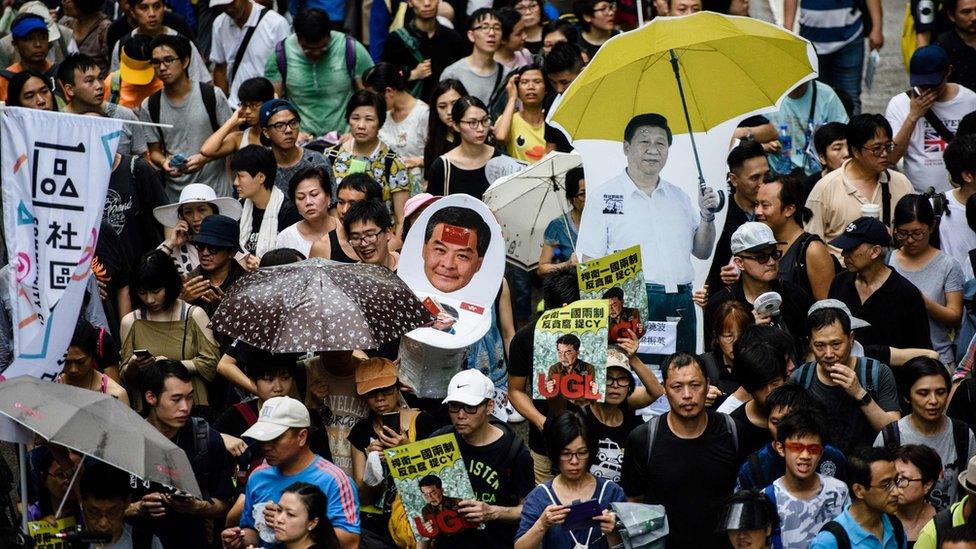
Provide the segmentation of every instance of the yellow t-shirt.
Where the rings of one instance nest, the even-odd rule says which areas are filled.
[[[545,154],[546,145],[545,136],[545,123],[541,124],[537,127],[532,126],[523,119],[520,112],[516,112],[513,116],[512,122],[507,143],[507,151],[508,155],[518,160],[533,163],[539,161]]]

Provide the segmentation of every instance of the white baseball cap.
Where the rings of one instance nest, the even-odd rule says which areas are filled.
[[[447,397],[443,400],[444,404],[455,402],[471,406],[479,405],[486,400],[494,397],[495,389],[494,385],[490,379],[478,370],[468,369],[455,374],[451,379],[448,388]]]
[[[290,397],[285,396],[269,398],[261,408],[257,422],[241,435],[242,438],[249,438],[263,442],[271,441],[280,436],[289,428],[305,428],[310,427],[310,416],[306,407],[299,401]]]
[[[242,206],[238,201],[230,197],[217,197],[213,188],[205,184],[190,184],[182,189],[178,203],[154,207],[153,214],[158,222],[165,227],[175,227],[179,221],[179,208],[183,205],[188,203],[205,202],[214,205],[219,213],[237,221],[241,218]]]
[[[733,255],[743,252],[757,251],[774,246],[778,243],[775,238],[771,229],[766,224],[759,222],[746,222],[736,229],[731,237],[730,246]]]
[[[843,302],[837,299],[824,299],[816,302],[812,305],[808,311],[808,317],[814,312],[821,309],[830,308],[834,308],[842,310],[849,317],[852,329],[856,329],[868,327],[872,325],[864,320],[853,316],[847,305]]]

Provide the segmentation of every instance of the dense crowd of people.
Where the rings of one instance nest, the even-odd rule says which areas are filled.
[[[318,258],[398,269],[407,234],[425,209],[450,194],[482,198],[493,181],[574,146],[566,134],[546,120],[553,106],[608,40],[646,20],[707,10],[748,17],[745,0],[494,0],[289,1],[271,0],[16,0],[0,16],[0,100],[11,106],[122,119],[124,123],[108,188],[86,301],[55,382],[114,396],[188,455],[202,498],[146,481],[62,446],[38,440],[28,455],[29,491],[19,494],[19,511],[33,521],[76,525],[105,538],[91,547],[115,548],[634,547],[615,504],[630,502],[664,506],[668,548],[976,548],[976,302],[976,0],[912,1],[907,9],[909,90],[891,97],[884,114],[860,112],[864,59],[884,45],[880,0],[785,0],[784,22],[816,48],[820,75],[791,89],[775,112],[740,121],[728,153],[728,199],[723,224],[718,227],[719,192],[707,187],[695,198],[661,177],[674,136],[664,116],[639,112],[621,132],[626,163],[616,178],[588,186],[582,166],[568,171],[558,191],[566,213],[545,223],[540,258],[531,272],[508,264],[484,338],[453,355],[457,370],[441,398],[423,398],[401,373],[398,340],[373,349],[277,354],[214,330],[210,322],[223,299],[257,270]],[[580,300],[577,264],[640,245],[650,319],[676,322],[674,355],[638,353],[643,325],[614,334],[607,356],[603,401],[532,396],[537,316]],[[417,542],[384,451],[444,434],[453,434],[475,497],[458,499],[432,474],[418,482],[426,514],[451,509],[467,527]],[[0,297],[0,372],[15,359],[7,265]],[[560,363],[578,366],[580,341],[558,340]],[[627,315],[620,290],[604,295],[615,322]],[[703,285],[697,288],[693,258],[710,262]],[[464,257],[437,267],[459,273]],[[595,502],[589,516],[576,516],[580,503]],[[606,205],[611,192],[627,210]]]

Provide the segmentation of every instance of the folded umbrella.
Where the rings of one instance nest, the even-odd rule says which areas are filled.
[[[570,208],[565,196],[565,178],[568,171],[582,165],[582,158],[576,153],[550,152],[538,162],[514,174],[499,179],[484,192],[483,199],[499,221],[506,243],[507,258],[509,262],[526,270],[532,270],[538,266],[545,230],[552,220],[569,212]]]
[[[201,491],[185,452],[135,412],[110,395],[27,376],[20,376],[0,382],[0,413],[49,441],[102,461],[145,480],[159,483],[201,497]]]
[[[366,349],[373,349],[433,320],[432,316],[406,285],[390,270],[379,265],[342,263],[313,257],[302,262],[262,269],[239,280],[231,287],[213,315],[212,326],[216,331],[273,353]]]

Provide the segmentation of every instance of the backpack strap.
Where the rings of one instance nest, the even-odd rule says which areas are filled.
[[[762,465],[757,452],[753,452],[747,459],[747,461],[751,475],[756,484],[753,488],[761,486],[765,486],[770,484],[763,469]]]
[[[934,112],[933,112],[931,108],[926,111],[924,117],[925,119],[945,142],[949,142],[953,140],[955,135]],[[910,99],[917,96],[913,88],[905,92]]]
[[[548,496],[553,505],[558,505],[558,504],[551,490],[546,484],[547,483],[543,483],[539,485],[541,486]]]
[[[815,373],[815,363],[808,363],[801,366],[798,378],[799,384],[806,389],[809,389],[812,385]]]
[[[879,184],[881,188],[882,202],[882,221],[887,227],[891,227],[891,202],[892,200],[890,186],[890,173],[886,169],[879,178]]]
[[[950,419],[955,449],[957,456],[955,463],[957,470],[964,470],[969,458],[969,442],[970,428],[966,423],[953,418],[948,418]]]
[[[388,151],[384,158],[384,181],[380,183],[389,186],[389,182],[393,164],[396,158],[395,154],[392,150],[388,150]]]
[[[359,80],[356,68],[356,41],[350,34],[345,34],[345,63],[347,72],[350,79],[353,84],[353,89],[358,89],[359,85]]]
[[[898,426],[898,422],[894,421],[882,428],[881,433],[884,446],[889,449],[895,449],[901,446],[900,434],[900,430]]]
[[[209,427],[206,421],[201,418],[195,417],[191,417],[193,434],[194,452],[193,461],[201,459],[207,455],[208,451]]]
[[[258,18],[254,26],[248,28],[239,45],[228,76],[228,82],[232,83],[249,44],[249,43],[261,21],[270,10],[266,8],[261,8]]]
[[[504,72],[504,66],[500,63],[496,61],[496,74],[492,92],[489,98],[488,105],[490,107],[496,99],[499,93],[503,88],[500,86],[501,84]]]
[[[773,549],[783,549],[780,528],[777,526],[771,533],[771,544]],[[763,493],[765,494],[772,504],[772,507],[778,511],[778,507],[775,492],[775,488],[773,484],[769,484],[763,489]]]
[[[0,76],[8,80],[12,79],[17,73],[14,72],[6,69],[0,69]]]
[[[866,391],[870,392],[877,388],[877,383],[878,369],[874,359],[864,357],[863,360],[859,359],[857,366],[857,373],[860,382],[864,387]]]
[[[837,543],[837,549],[851,549],[851,541],[846,531],[839,523],[834,520],[832,520],[823,525],[820,531],[829,533],[834,536]],[[899,549],[901,546],[899,543]]]
[[[938,512],[933,519],[935,528],[936,538],[936,542],[935,547],[941,548],[943,536],[949,532],[953,527],[953,520],[951,506]]]
[[[652,418],[647,422],[648,438],[648,453],[647,451],[648,460],[646,465],[648,470],[650,470],[650,461],[653,453],[653,449],[661,418],[665,415],[659,415]]]
[[[237,403],[233,406],[234,408],[249,426],[255,424],[258,418],[250,406],[250,401],[244,401]]]
[[[217,117],[216,108],[216,90],[214,86],[203,82],[199,82],[200,91],[205,108],[208,115],[211,126],[214,133],[220,128]]]
[[[275,56],[277,69],[281,77],[282,91],[283,96],[287,97],[286,89],[287,59],[285,45],[286,38],[278,42],[275,47]]]
[[[149,97],[147,106],[150,119],[153,123],[158,124],[160,123],[161,103],[162,90],[158,90]],[[166,153],[166,148],[164,132],[162,128],[155,128],[160,138],[160,143],[164,156]]]
[[[899,518],[892,514],[886,513],[886,514],[892,526],[894,535],[896,542],[898,548],[905,547],[905,537],[906,539],[904,528]]]
[[[734,448],[736,455],[738,455],[739,447],[739,440],[737,426],[734,419],[730,415],[726,414],[720,414],[725,418],[726,427],[733,440]]]

